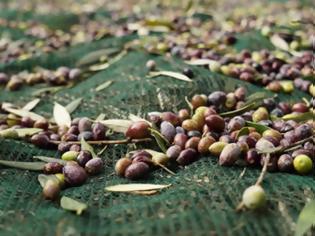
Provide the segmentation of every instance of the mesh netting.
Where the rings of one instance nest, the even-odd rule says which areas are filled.
[[[292,226],[307,198],[312,197],[315,191],[314,176],[302,176],[280,173],[268,174],[263,185],[269,197],[268,208],[260,212],[235,213],[235,208],[241,198],[241,194],[246,187],[254,183],[259,173],[258,169],[235,167],[228,168],[219,166],[215,158],[208,156],[182,169],[177,170],[176,176],[171,176],[162,170],[158,170],[152,173],[150,178],[141,182],[164,184],[172,184],[172,187],[155,196],[141,196],[104,192],[104,186],[131,182],[114,175],[114,162],[134,147],[126,145],[108,146],[102,157],[106,164],[104,172],[96,177],[89,178],[88,182],[80,187],[65,189],[61,194],[88,203],[89,211],[80,217],[61,209],[58,204],[43,200],[41,188],[37,180],[38,173],[4,168],[0,168],[0,235],[176,235],[292,235]],[[142,51],[132,51],[108,69],[95,74],[72,88],[65,89],[53,95],[46,95],[35,111],[50,117],[55,100],[65,105],[74,99],[80,97],[84,99],[80,107],[74,112],[73,116],[97,117],[101,113],[105,113],[108,119],[122,117],[130,112],[142,116],[148,111],[175,110],[188,106],[184,102],[185,95],[189,97],[195,93],[207,93],[220,89],[231,91],[239,85],[245,86],[250,93],[259,91],[260,88],[251,84],[210,72],[206,69],[191,67],[196,75],[192,84],[164,77],[154,78],[146,78],[145,62],[149,59],[155,59],[159,68],[166,70],[181,71],[184,65],[178,60],[149,55]],[[96,49],[121,45],[135,36],[119,38],[108,38],[86,45],[76,47],[20,62],[0,66],[7,71],[13,72],[32,68],[37,65],[52,68],[64,65],[71,66],[85,54]],[[30,161],[33,155],[59,156],[57,152],[38,149],[32,145],[21,141],[0,140],[0,159]],[[30,94],[41,86],[30,87],[26,86],[19,91],[10,93],[1,89],[0,100],[22,105],[33,99]],[[281,100],[293,101],[308,96],[297,91],[292,95],[279,95]],[[110,87],[98,93],[93,91],[98,85],[108,80],[115,81]],[[158,99],[158,92],[163,99]]]

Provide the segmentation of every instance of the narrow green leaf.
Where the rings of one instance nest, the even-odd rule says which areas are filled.
[[[42,171],[45,164],[44,162],[24,162],[14,161],[0,160],[0,165],[1,165],[14,168],[28,170],[38,171]]]
[[[93,147],[85,141],[83,137],[81,139],[81,150],[90,152],[92,154],[93,158],[96,158],[97,156],[95,152]]]
[[[65,196],[63,196],[60,201],[60,205],[63,209],[71,211],[75,211],[77,215],[81,215],[88,207],[88,205],[86,204],[73,199]]]
[[[272,128],[269,127],[264,125],[249,121],[246,121],[246,124],[247,126],[255,128],[257,132],[261,134],[265,131]]]
[[[254,106],[255,108],[255,103],[251,103],[247,105],[246,105],[239,109],[227,112],[221,113],[220,112],[220,116],[227,117],[231,117],[242,114],[249,110],[251,110]]]
[[[32,158],[40,160],[47,163],[56,162],[62,165],[66,165],[67,163],[67,161],[61,159],[49,157],[43,156],[35,156]]]
[[[95,91],[98,92],[99,92],[109,87],[113,82],[114,81],[109,80],[111,81],[107,81],[95,88]]]
[[[310,112],[302,113],[296,113],[288,114],[282,117],[283,120],[293,120],[298,122],[302,122],[310,120],[314,120],[315,118],[315,116],[313,112],[311,110]]]
[[[315,200],[312,200],[306,204],[300,213],[298,219],[296,226],[295,236],[302,236],[313,226],[315,226]]]
[[[248,127],[244,127],[240,130],[239,131],[237,134],[237,140],[240,136],[247,135],[249,134],[249,128]]]
[[[40,100],[41,99],[36,98],[38,99],[35,99],[31,101],[24,106],[23,107],[22,109],[26,111],[30,111],[32,110],[39,104]]]
[[[151,130],[151,137],[152,135],[155,139],[159,147],[163,153],[166,153],[167,149],[166,142],[165,143],[165,138],[162,138],[162,135],[158,134],[159,132],[152,129]]]
[[[84,98],[78,98],[76,99],[71,102],[65,107],[69,114],[73,113],[79,106],[81,103],[83,99]]]
[[[149,76],[151,77],[164,76],[165,76],[176,79],[188,82],[192,82],[192,80],[190,78],[183,74],[177,72],[169,71],[160,71],[156,72],[150,72]]]

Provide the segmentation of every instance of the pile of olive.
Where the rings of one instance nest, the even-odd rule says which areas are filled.
[[[193,115],[191,116],[189,110],[185,109],[180,110],[177,114],[172,112],[155,113],[149,114],[149,121],[153,123],[170,145],[166,152],[170,162],[174,162],[182,166],[188,165],[197,160],[202,156],[209,154],[218,158],[220,165],[228,166],[233,165],[239,165],[258,166],[263,165],[267,155],[259,153],[256,146],[258,142],[265,140],[269,141],[275,147],[287,147],[297,142],[310,137],[314,134],[315,123],[311,120],[303,123],[299,123],[293,120],[284,120],[274,117],[281,117],[286,114],[296,115],[308,112],[314,112],[312,108],[303,102],[299,102],[292,105],[284,102],[277,103],[273,98],[264,99],[262,105],[256,109],[245,112],[232,118],[222,117],[219,113],[223,108],[232,110],[243,105],[246,93],[245,88],[239,88],[233,92],[227,94],[221,91],[216,91],[207,96],[202,94],[193,96],[191,102],[193,109]],[[294,150],[283,153],[272,154],[267,167],[268,171],[277,171],[296,172],[302,174],[309,173],[313,168],[313,164],[315,157],[315,146],[313,140],[309,140]],[[123,167],[127,167],[131,164],[133,171],[141,173],[148,172],[148,163],[150,156],[135,158],[136,156],[129,159],[122,159],[118,161],[116,170],[119,174],[134,180]],[[131,125],[125,135],[130,138],[144,138],[150,136],[149,128],[150,126],[146,121],[139,121]],[[248,126],[248,121],[252,124],[262,125],[266,128],[264,131],[258,130],[253,126]],[[246,134],[239,133],[244,127],[248,127]],[[146,174],[139,174],[137,178],[144,177]],[[141,165],[137,162],[145,162]]]

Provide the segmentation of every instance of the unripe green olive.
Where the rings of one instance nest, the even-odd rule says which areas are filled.
[[[194,130],[198,130],[198,124],[195,120],[189,119],[185,120],[184,120],[182,124],[182,126],[185,130],[189,131]]]
[[[264,206],[266,202],[266,195],[264,190],[261,186],[257,185],[252,185],[245,190],[242,197],[242,201],[247,208],[250,209],[256,209]]]
[[[307,174],[311,172],[313,168],[313,164],[312,160],[309,156],[301,154],[301,155],[296,156],[293,161],[294,169],[300,174]]]
[[[255,122],[258,122],[262,120],[267,120],[269,119],[269,115],[267,109],[263,107],[258,108],[255,112],[254,112],[252,116],[252,120]]]
[[[68,151],[64,153],[61,157],[62,160],[68,161],[72,161],[76,160],[79,154],[79,152],[73,151]]]
[[[213,143],[211,146],[210,144],[209,150],[210,154],[211,154],[218,157],[221,153],[224,148],[227,144],[228,143],[222,142],[217,142]]]

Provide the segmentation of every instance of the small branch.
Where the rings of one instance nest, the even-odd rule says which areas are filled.
[[[125,144],[132,143],[149,142],[153,140],[149,138],[144,138],[142,139],[130,139],[114,140],[110,140],[92,141],[85,141],[89,144],[93,145],[97,145],[108,144],[108,145],[113,144]],[[51,141],[51,143],[59,145],[58,144],[65,142],[71,144],[81,144],[81,142],[79,141],[68,141],[70,142],[62,141]]]
[[[268,153],[266,158],[262,169],[260,175],[255,184],[256,185],[261,185],[262,181],[263,181],[264,177],[266,174],[267,170],[267,166],[270,160],[271,155],[269,154],[271,153]]]

